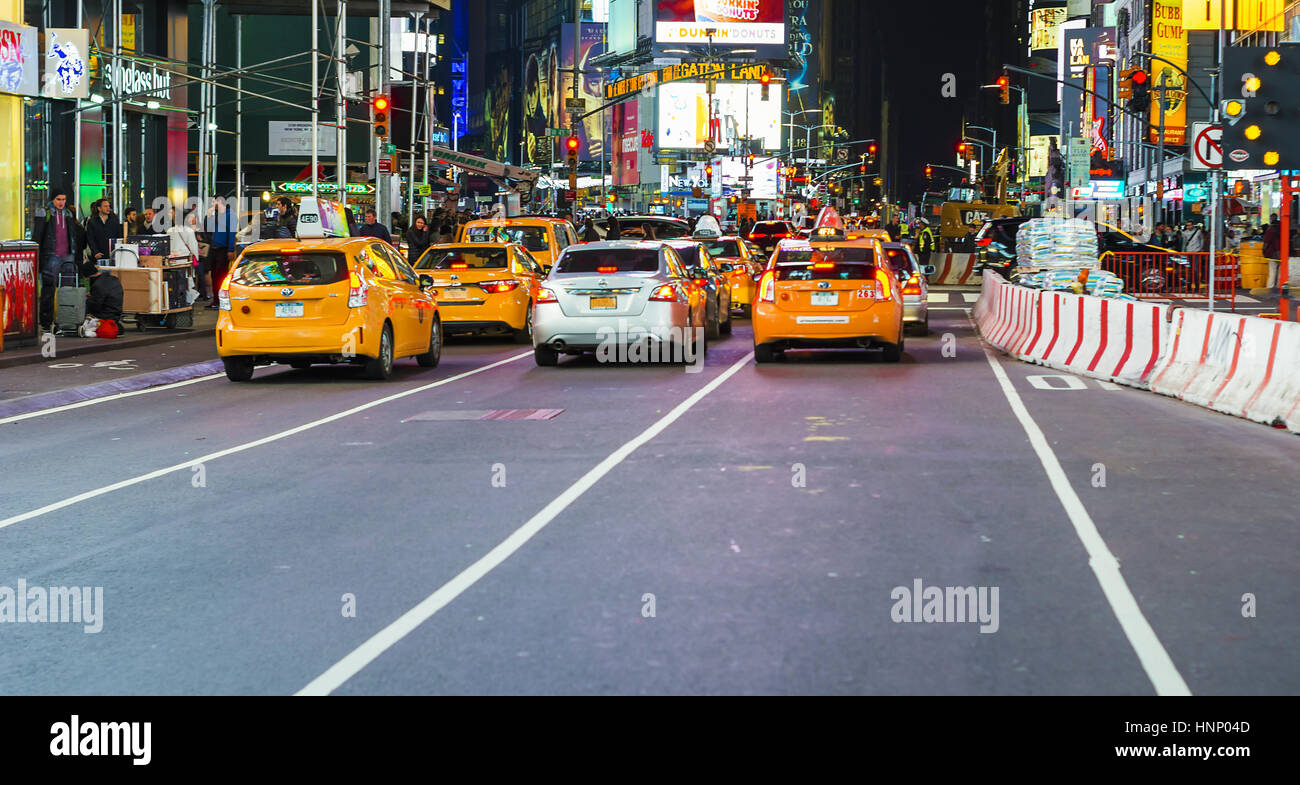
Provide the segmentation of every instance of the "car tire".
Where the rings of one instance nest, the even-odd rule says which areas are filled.
[[[553,367],[558,365],[559,353],[551,347],[542,345],[537,345],[534,349],[535,362],[538,367]]]
[[[528,345],[532,344],[532,306],[530,302],[526,312],[525,324],[522,329],[514,331],[513,335],[513,339],[516,344]]]
[[[719,338],[721,334],[720,319],[721,321],[721,314],[717,314],[715,318],[711,321],[707,319],[707,309],[706,312],[706,317],[705,334],[706,340],[715,340]]]
[[[721,324],[720,329],[721,333],[727,335],[731,335],[733,329],[732,318],[730,310],[728,308],[726,321]]]
[[[417,356],[418,365],[425,368],[434,368],[439,364],[441,355],[443,339],[440,319],[435,317],[431,326],[429,349],[424,353]]]
[[[755,361],[758,363],[767,363],[775,361],[780,354],[772,344],[755,344],[754,351]]]
[[[901,333],[897,344],[887,344],[884,349],[883,358],[885,362],[893,363],[897,363],[901,361],[904,350],[904,338]]]
[[[377,357],[367,359],[364,366],[363,375],[369,380],[387,380],[391,375],[394,355],[393,336],[391,325],[386,324],[381,335],[381,342]]]
[[[231,357],[222,359],[226,375],[231,382],[245,382],[250,380],[253,376],[255,365],[254,359],[250,357]]]

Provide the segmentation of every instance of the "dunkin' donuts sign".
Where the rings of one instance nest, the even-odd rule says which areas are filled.
[[[713,30],[712,43],[717,47],[785,46],[785,0],[656,0],[656,42],[660,44],[709,44],[708,31]]]

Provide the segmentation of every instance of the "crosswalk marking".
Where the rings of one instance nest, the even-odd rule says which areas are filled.
[[[949,292],[930,292],[928,298],[928,303],[945,303],[949,302]]]
[[[966,303],[973,303],[977,302],[981,294],[977,292],[962,292],[963,297]]]

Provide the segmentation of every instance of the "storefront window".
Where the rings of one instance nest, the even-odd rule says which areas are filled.
[[[24,132],[25,176],[24,214],[29,218],[25,221],[25,237],[30,238],[32,222],[30,217],[48,201],[50,185],[49,163],[50,157],[50,114],[52,101],[39,98],[25,98],[24,103],[25,115]]]

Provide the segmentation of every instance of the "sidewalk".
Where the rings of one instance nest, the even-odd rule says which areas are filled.
[[[160,328],[148,328],[141,333],[130,327],[116,339],[83,338],[78,336],[57,336],[55,340],[56,355],[59,359],[112,351],[128,348],[200,338],[212,341],[218,312],[204,308],[207,303],[198,303],[194,315],[194,327],[185,329],[171,330]],[[46,361],[50,359],[42,353],[42,345],[39,339],[27,346],[15,346],[6,341],[6,350],[0,353],[0,369]]]

